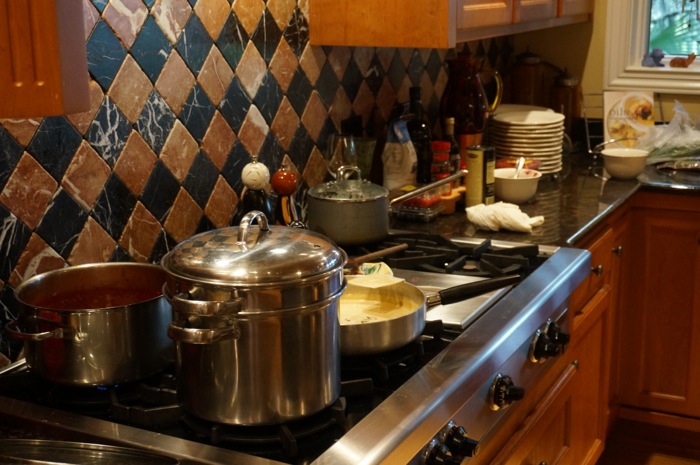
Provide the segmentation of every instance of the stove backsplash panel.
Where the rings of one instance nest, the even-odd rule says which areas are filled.
[[[367,130],[383,125],[396,101],[408,101],[408,88],[420,84],[428,118],[437,125],[439,100],[447,79],[443,63],[448,50],[379,48],[318,47],[308,45],[307,1],[259,0],[83,0],[91,90],[91,109],[84,113],[58,117],[0,120],[0,325],[14,318],[18,310],[12,291],[22,281],[38,273],[81,263],[112,261],[156,262],[176,243],[200,231],[230,225],[241,189],[240,172],[253,153],[273,172],[285,161],[301,175],[301,192],[322,180],[327,170],[321,152],[329,134],[338,130],[341,120],[360,115]],[[508,38],[461,45],[485,57],[498,68],[512,52]],[[20,347],[0,332],[0,353],[14,359]]]

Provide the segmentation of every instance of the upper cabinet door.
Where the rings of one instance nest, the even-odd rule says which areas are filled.
[[[513,22],[522,22],[544,20],[554,18],[557,16],[558,10],[558,0],[519,0],[516,10],[516,20]]]
[[[460,0],[458,27],[461,29],[485,27],[486,26],[509,25],[514,21],[514,7],[513,0]]]
[[[89,85],[81,0],[0,0],[0,95],[0,117],[34,117],[72,113],[87,110],[89,106]]]

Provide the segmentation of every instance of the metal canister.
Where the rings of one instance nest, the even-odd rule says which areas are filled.
[[[466,162],[468,173],[466,179],[466,206],[469,207],[483,203],[487,205],[494,203],[495,196],[494,192],[495,176],[495,148],[488,146],[478,145],[468,147],[466,157]]]

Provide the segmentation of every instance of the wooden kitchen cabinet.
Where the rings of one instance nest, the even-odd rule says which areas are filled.
[[[662,191],[640,191],[631,199],[630,224],[632,232],[630,265],[624,285],[618,336],[620,351],[617,366],[616,394],[621,407],[621,416],[632,419],[690,430],[700,431],[700,286],[700,195]]]
[[[0,11],[0,96],[0,117],[34,117],[74,113],[89,109],[89,84],[82,10],[82,2],[78,0],[2,0]]]
[[[435,48],[442,49],[455,47],[457,43],[536,30],[551,27],[589,21],[593,12],[594,0],[387,0],[380,2],[373,0],[309,0],[310,44],[318,45]]]

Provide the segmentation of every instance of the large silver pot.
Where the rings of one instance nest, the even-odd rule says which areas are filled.
[[[162,259],[162,264],[169,274],[165,292],[172,302],[174,319],[168,334],[175,340],[179,400],[184,409],[192,415],[218,423],[241,425],[278,424],[313,414],[332,404],[340,395],[340,368],[338,302],[346,284],[342,269],[347,261],[346,253],[322,235],[300,229],[281,226],[269,226],[265,214],[252,212],[243,218],[239,226],[201,233],[180,243]]]
[[[162,296],[162,288],[166,278],[165,271],[159,265],[115,262],[75,266],[47,272],[33,277],[18,286],[14,292],[21,306],[18,318],[6,327],[11,336],[24,342],[26,361],[32,372],[52,382],[70,385],[110,385],[144,378],[166,368],[174,360],[174,345],[167,335],[167,330],[172,318],[171,307]]]

